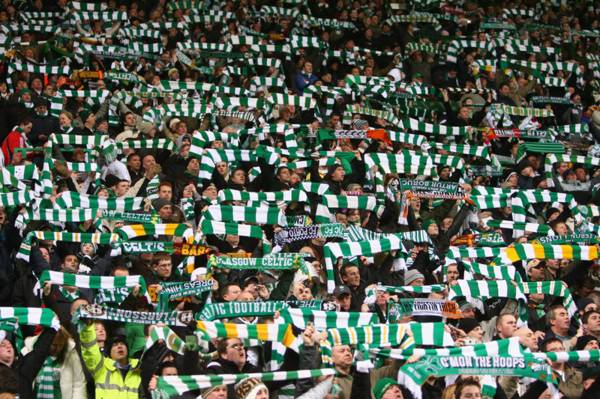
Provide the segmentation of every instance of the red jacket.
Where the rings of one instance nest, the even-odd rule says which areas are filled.
[[[2,144],[1,148],[3,153],[4,161],[4,165],[8,165],[11,164],[15,148],[22,148],[26,146],[26,143],[20,132],[13,130],[7,136]]]

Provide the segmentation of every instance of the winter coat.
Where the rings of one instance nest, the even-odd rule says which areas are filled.
[[[92,323],[85,327],[80,336],[83,359],[88,369],[92,373],[96,387],[95,395],[96,399],[139,399],[139,389],[141,382],[140,370],[137,359],[130,359],[130,368],[124,378],[121,371],[115,365],[116,362],[110,358],[105,357],[101,352],[96,339],[95,327]]]
[[[36,114],[32,119],[32,123],[33,125],[31,133],[29,135],[30,144],[35,147],[36,146],[40,146],[47,142],[49,136],[60,129],[58,118],[53,116],[48,113],[47,115],[43,116]]]
[[[21,399],[34,399],[33,386],[33,382],[41,369],[49,353],[51,344],[56,334],[56,330],[47,327],[40,336],[32,351],[20,358],[15,360],[11,367],[0,362],[0,374],[10,378],[18,388],[18,392]]]
[[[250,373],[261,372],[261,370],[253,365],[247,361],[246,362],[241,370],[231,361],[220,358],[213,361],[208,364],[206,372],[208,374],[233,374]],[[235,396],[234,386],[231,383],[228,387],[228,398],[234,398]]]
[[[569,365],[565,365],[564,375],[564,379],[561,379],[558,387],[559,391],[563,394],[565,399],[577,399],[581,397],[583,390],[583,377],[582,373]]]
[[[66,353],[60,367],[60,384],[62,399],[87,399],[86,381],[80,357],[76,349],[76,345],[74,339],[69,339],[67,343]],[[27,338],[24,342],[24,346],[23,353],[26,354],[32,351],[39,336]]]

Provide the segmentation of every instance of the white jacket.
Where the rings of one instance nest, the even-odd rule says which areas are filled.
[[[60,369],[60,383],[62,399],[87,399],[86,381],[82,366],[81,360],[75,348],[76,345],[73,339],[69,339],[67,346],[66,353]],[[38,336],[25,339],[24,346],[22,350],[23,355],[24,355],[32,351]]]

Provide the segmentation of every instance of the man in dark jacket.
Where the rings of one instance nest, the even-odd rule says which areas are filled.
[[[75,331],[74,327],[71,323],[71,306],[74,301],[79,298],[84,298],[91,301],[91,291],[88,289],[81,289],[74,287],[59,285],[53,285],[47,282],[43,288],[44,300],[45,305],[53,310],[57,315],[62,325],[71,331]],[[79,261],[77,257],[72,251],[64,250],[62,260],[60,267],[60,272],[67,273],[78,274],[79,270]]]
[[[241,340],[237,338],[226,338],[218,341],[216,346],[219,357],[217,360],[210,362],[207,366],[208,372],[212,374],[235,374],[255,372],[261,372],[258,368],[250,363],[247,359],[245,347]]]
[[[234,374],[260,372],[262,371],[247,360],[246,351],[241,340],[237,338],[225,338],[218,341],[216,346],[219,357],[217,360],[210,362],[207,366],[207,373],[212,374]],[[233,387],[233,385],[228,385],[228,397],[233,398],[235,394]]]
[[[34,399],[33,383],[50,352],[52,343],[57,331],[51,328],[46,328],[39,337],[35,345],[33,350],[22,358],[17,358],[17,353],[11,341],[6,337],[6,333],[2,331],[0,337],[0,374],[2,383],[0,385],[0,397],[5,393],[12,394],[18,394],[21,399]]]
[[[58,120],[55,116],[50,115],[49,110],[49,104],[48,100],[42,97],[39,97],[34,100],[35,113],[32,118],[33,127],[29,137],[31,145],[35,147],[37,146],[41,146],[46,143],[51,134],[59,131],[60,127]]]

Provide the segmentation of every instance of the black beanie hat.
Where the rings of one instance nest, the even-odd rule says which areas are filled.
[[[460,320],[458,324],[458,328],[462,330],[467,334],[471,331],[473,330],[480,325],[478,321],[476,319],[472,318],[464,318]]]

